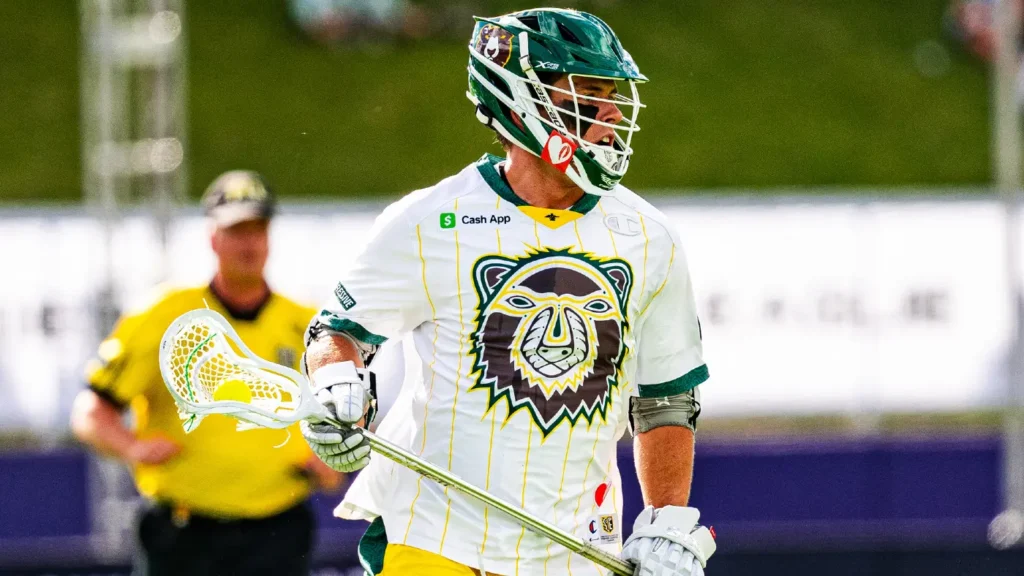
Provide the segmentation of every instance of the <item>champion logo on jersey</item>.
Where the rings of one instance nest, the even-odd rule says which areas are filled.
[[[597,418],[603,421],[619,382],[621,362],[625,355],[624,332],[628,327],[627,307],[633,276],[631,267],[624,260],[599,257],[567,249],[532,251],[519,258],[491,255],[480,258],[474,266],[473,277],[479,300],[472,350],[478,381],[472,388],[490,392],[489,409],[503,401],[508,403],[508,418],[525,408],[546,436],[565,418],[574,426],[582,416],[588,423]]]
[[[618,213],[613,213],[605,216],[604,223],[607,228],[617,234],[628,236],[636,236],[642,234],[642,226],[639,220],[630,215]]]
[[[570,164],[577,146],[576,144],[556,130],[552,130],[542,152],[541,158],[551,164],[560,171],[564,173]]]

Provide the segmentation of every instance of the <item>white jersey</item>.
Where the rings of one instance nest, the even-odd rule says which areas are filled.
[[[621,549],[622,501],[615,446],[627,427],[629,396],[663,397],[687,391],[708,378],[686,261],[677,236],[660,212],[621,185],[611,197],[585,196],[568,211],[530,207],[515,195],[497,169],[500,159],[489,155],[450,178],[388,206],[376,222],[365,250],[341,279],[330,302],[317,321],[372,345],[410,333],[418,361],[379,433],[475,485],[615,554]],[[419,548],[497,574],[605,574],[596,565],[527,530],[503,514],[376,456],[354,484],[336,513],[349,519],[382,516],[389,541]]]

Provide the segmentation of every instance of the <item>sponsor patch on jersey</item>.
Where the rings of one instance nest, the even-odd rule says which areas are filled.
[[[511,223],[511,216],[506,215],[484,214],[470,215],[462,215],[460,219],[461,223],[467,225],[484,224],[501,225]]]
[[[605,515],[600,517],[602,530],[605,534],[613,534],[615,531],[615,523],[613,515]]]
[[[339,303],[345,310],[349,310],[356,305],[356,301],[350,294],[340,281],[335,288],[334,293]]]
[[[440,213],[439,224],[441,229],[450,229],[456,226],[457,219],[455,214],[451,212]]]
[[[617,528],[614,515],[600,515],[591,517],[586,525],[586,531],[585,538],[589,543],[606,544],[614,544],[620,541],[621,536]]]
[[[572,160],[577,145],[558,131],[553,129],[542,151],[542,158],[560,171],[564,173],[567,169]]]
[[[632,269],[627,262],[614,258],[604,258],[567,248],[530,251],[517,259],[495,254],[483,256],[474,264],[473,277],[479,301],[473,338],[474,372],[478,379],[471,389],[489,391],[489,410],[500,402],[508,402],[508,420],[521,410],[526,410],[546,436],[565,419],[573,426],[582,418],[590,423],[596,419],[603,422],[621,378],[621,364],[626,352],[623,335],[628,328],[627,305],[633,279]]]
[[[482,27],[474,45],[474,49],[492,62],[499,66],[503,67],[508,63],[511,53],[512,34],[500,27],[490,24],[488,24]]]

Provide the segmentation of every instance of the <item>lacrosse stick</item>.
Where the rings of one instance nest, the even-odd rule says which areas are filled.
[[[213,310],[201,309],[183,314],[171,324],[162,338],[159,357],[161,374],[176,404],[186,432],[193,431],[207,414],[222,414],[239,420],[238,429],[269,428],[282,429],[301,420],[327,423],[342,428],[349,426],[337,420],[315,398],[307,379],[296,370],[265,361],[252,352],[224,318]],[[459,491],[509,515],[527,528],[604,567],[621,576],[632,576],[633,568],[631,564],[459,478],[451,473],[367,431],[362,430],[373,451],[442,485]]]

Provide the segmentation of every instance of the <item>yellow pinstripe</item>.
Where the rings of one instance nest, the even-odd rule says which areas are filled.
[[[491,409],[492,420],[491,425],[490,441],[488,453],[487,467],[485,479],[485,490],[490,490],[489,485],[491,466],[491,460],[493,449],[494,430],[497,407]],[[480,553],[483,554],[486,545],[488,529],[488,516],[489,506],[485,505],[484,512],[484,527]]]
[[[674,262],[675,246],[673,243],[670,253],[670,260],[667,268],[668,272],[663,282],[648,301],[640,312],[640,316],[642,316],[646,310],[664,288],[672,272],[672,267]]]
[[[567,440],[566,451],[566,457],[563,463],[562,482],[564,483],[565,466],[568,459],[568,455],[571,442],[571,436],[573,428],[570,425],[570,434]],[[581,252],[586,250],[578,229],[574,220],[573,224]],[[576,509],[574,513],[574,525],[573,534],[578,528],[578,521],[577,517],[582,496],[582,493],[578,500]],[[572,575],[571,564],[572,555],[570,554],[567,563],[567,568],[570,575]],[[561,502],[562,494],[562,483],[560,483],[559,494],[559,503]],[[549,542],[548,553],[548,558],[550,558],[550,544]],[[586,484],[586,476],[587,472],[585,472],[584,485],[584,489]],[[546,571],[547,558],[545,561],[545,569]],[[595,438],[595,448],[597,441]],[[614,237],[612,240],[614,245]]]
[[[574,535],[577,531],[579,526],[578,516],[583,496],[587,491],[587,479],[589,475],[589,470],[596,457],[596,449],[600,436],[600,426],[598,425],[597,433],[595,435],[595,440],[592,449],[592,455],[586,467],[583,482],[583,486],[580,494],[578,498],[577,505],[574,514],[574,527],[573,531]],[[573,555],[569,555],[567,562],[567,566],[570,576],[572,575],[571,562]]]
[[[530,449],[532,442],[533,418],[527,420],[529,424],[528,435],[527,449],[524,462],[521,498],[521,507],[525,509],[525,496],[527,483],[527,476],[530,453]],[[525,534],[525,524],[521,529],[521,533],[516,546],[516,560],[515,564],[516,576],[519,574],[519,561],[520,557],[519,550],[521,542]]]
[[[569,457],[569,453],[572,437],[573,427],[570,425],[567,439],[565,455],[564,457],[557,500],[553,507],[554,516],[554,520],[557,525],[558,512],[558,508],[563,499],[563,490],[566,470]],[[554,542],[548,541],[546,548],[546,558],[544,564],[544,569],[546,575],[547,573],[547,564],[551,557],[551,546]]]
[[[644,296],[647,274],[647,266],[648,252],[649,238],[647,234],[643,216],[638,212],[639,220],[640,218],[641,227],[644,238],[644,249],[643,272],[643,277],[640,294],[641,299]]]
[[[619,255],[613,232],[612,232],[611,228],[608,228],[608,232],[615,255],[618,257]],[[607,217],[607,215],[602,205],[598,202],[598,207],[600,208],[603,215]]]
[[[493,450],[493,443],[496,418],[497,406],[490,408],[491,416],[491,425],[487,463],[487,467],[485,477],[485,491],[490,489],[489,483]],[[484,506],[484,527],[480,551],[481,556],[485,549],[489,525],[489,506]],[[496,228],[497,249],[499,254],[502,254],[501,246],[500,231]],[[500,196],[497,203],[500,207]]]
[[[436,310],[429,293],[425,270],[426,266],[422,248],[422,242],[420,226],[416,225],[419,255],[421,261],[422,281],[427,299],[432,313],[432,320],[435,324],[434,336],[432,346],[432,358],[429,367],[431,371],[431,378],[427,401],[424,407],[424,415],[421,447],[418,454],[422,455],[425,448],[427,424],[427,413],[433,390],[436,374],[434,367],[437,356],[436,346],[438,337],[438,327]],[[414,508],[421,491],[422,475],[417,479],[417,491],[410,505],[410,516],[405,534],[403,538],[403,544],[407,542],[414,516]]]
[[[460,330],[459,335],[459,353],[454,397],[452,405],[452,412],[448,459],[448,469],[451,470],[452,462],[456,406],[458,401],[463,353],[464,333],[465,329],[463,317],[460,266],[460,249],[457,230],[454,234],[456,249],[456,279],[459,309]],[[439,553],[443,552],[451,510],[451,499],[449,498],[447,503],[445,521],[439,547]],[[449,491],[446,485],[445,490],[446,497]],[[457,210],[458,199],[455,203],[455,210]]]
[[[541,241],[539,237],[538,225],[537,222],[534,222],[534,229],[535,235],[537,242],[537,247],[541,249]]]

